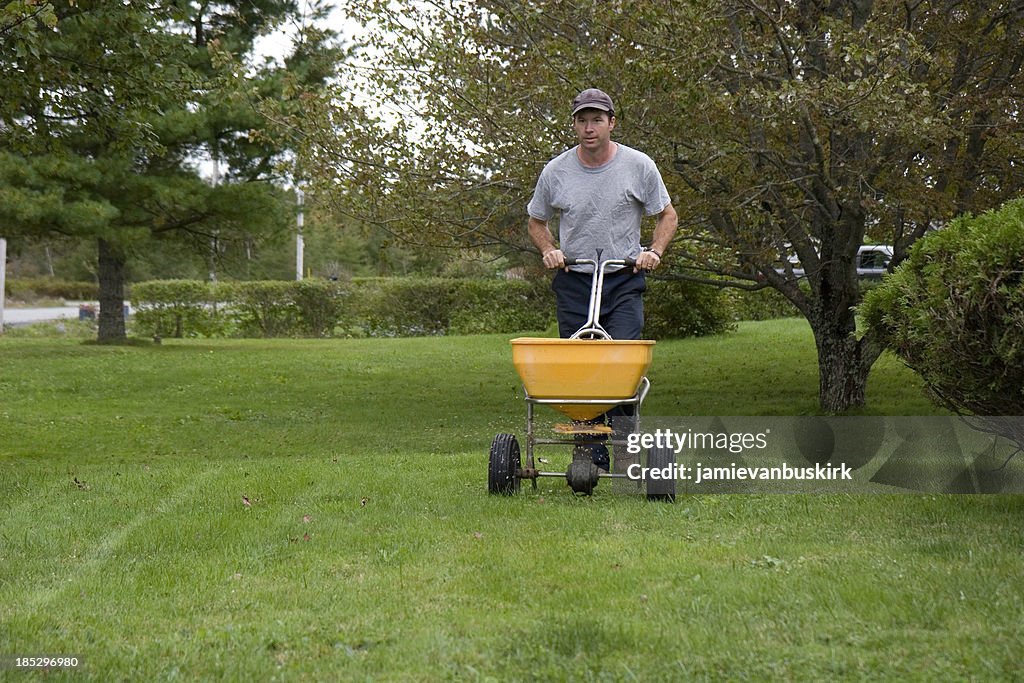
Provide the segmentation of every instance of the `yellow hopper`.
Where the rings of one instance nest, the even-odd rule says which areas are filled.
[[[654,340],[621,340],[534,338],[512,339],[513,363],[530,398],[537,399],[563,399],[567,403],[551,403],[553,407],[574,420],[586,420],[594,418],[606,412],[617,403],[635,396],[645,374],[651,363]]]

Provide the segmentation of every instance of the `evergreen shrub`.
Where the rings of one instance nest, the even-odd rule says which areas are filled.
[[[1024,414],[1024,200],[1016,200],[999,209],[974,217],[963,217],[916,242],[907,259],[884,282],[867,294],[859,310],[868,326],[910,367],[920,374],[936,402],[957,412],[991,416]]]

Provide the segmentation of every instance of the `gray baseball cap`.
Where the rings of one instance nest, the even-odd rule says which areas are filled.
[[[583,91],[576,96],[572,103],[572,115],[574,116],[580,111],[584,109],[591,108],[605,111],[613,115],[614,113],[614,106],[610,97],[603,91],[595,88],[591,88]]]

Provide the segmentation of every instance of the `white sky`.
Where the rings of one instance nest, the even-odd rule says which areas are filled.
[[[258,38],[255,44],[255,50],[258,55],[272,56],[281,61],[294,39],[299,27],[290,25],[271,35]],[[356,21],[350,18],[340,6],[335,2],[326,26],[336,31],[344,43],[349,43],[362,34],[363,30],[361,25]],[[301,2],[300,7],[304,15],[308,2]]]
[[[264,57],[272,57],[279,65],[283,66],[285,56],[290,52],[294,41],[302,25],[303,18],[298,24],[294,23],[283,26],[280,30],[266,36],[257,37],[254,43],[254,58],[258,61]],[[344,10],[338,3],[334,3],[331,13],[325,26],[334,30],[342,44],[348,45],[360,39],[364,31],[362,25],[347,15]],[[214,175],[212,156],[199,160],[200,173],[207,179],[212,179]],[[305,17],[307,2],[302,2],[298,5]],[[227,168],[221,168],[221,175],[226,172]]]

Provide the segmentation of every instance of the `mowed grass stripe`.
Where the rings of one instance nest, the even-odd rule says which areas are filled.
[[[32,611],[45,610],[51,603],[76,590],[99,574],[103,574],[103,582],[120,570],[112,571],[108,565],[119,560],[119,554],[135,535],[145,532],[144,527],[156,518],[174,514],[176,508],[199,491],[204,480],[216,473],[217,467],[207,467],[204,471],[185,474],[167,490],[166,482],[142,495],[149,503],[127,508],[139,511],[112,524],[108,519],[105,527],[91,522],[89,512],[79,515],[78,511],[88,507],[90,502],[102,504],[102,499],[82,496],[65,488],[64,492],[80,497],[69,511],[65,507],[63,523],[70,527],[69,534],[78,538],[79,553],[66,558],[63,572],[51,573],[42,585],[30,588],[22,603],[12,600],[9,607]],[[36,520],[30,523],[38,529],[46,515],[48,509],[61,509],[60,504],[48,506],[44,504],[24,511],[20,521],[23,529],[27,519]],[[58,553],[64,554],[68,548],[57,539],[49,538],[45,541]],[[83,488],[80,493],[87,494],[94,484],[88,484],[84,479],[79,481]],[[87,546],[82,546],[80,531],[92,535]],[[4,525],[13,527],[19,523],[15,520]]]

